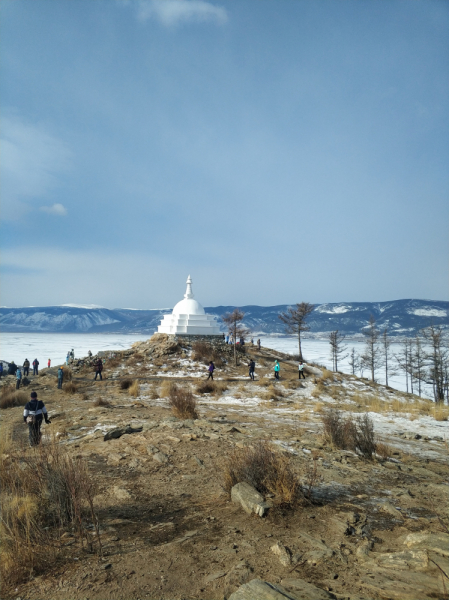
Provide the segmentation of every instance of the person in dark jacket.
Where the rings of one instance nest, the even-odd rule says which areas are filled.
[[[36,392],[31,392],[31,399],[25,406],[23,415],[25,424],[28,424],[29,430],[29,437],[30,445],[33,446],[39,445],[41,440],[41,428],[42,420],[45,419],[46,424],[50,424],[51,422],[48,417],[47,410],[43,402],[38,400]]]
[[[8,375],[15,375],[17,370],[17,366],[13,360],[11,363],[8,363]]]
[[[26,358],[23,364],[23,374],[24,376],[28,376],[29,374],[30,363],[27,358]]]
[[[255,362],[252,358],[249,363],[249,376],[251,380],[254,380],[255,364]]]
[[[213,379],[213,374],[215,367],[213,362],[211,361],[209,362],[208,373],[209,373],[208,376],[207,380],[211,379],[212,381]]]
[[[3,364],[4,363],[0,362],[0,379],[2,378],[3,374]]]
[[[61,365],[58,369],[57,377],[58,379],[58,389],[62,389],[63,379],[64,375],[63,368]]]
[[[93,380],[97,380],[97,379],[98,374],[101,381],[102,379],[102,377],[103,363],[100,357],[95,364],[95,379]]]
[[[33,366],[33,375],[38,375],[38,370],[39,362],[36,357],[32,364]]]

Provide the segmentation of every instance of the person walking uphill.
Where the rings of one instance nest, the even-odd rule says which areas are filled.
[[[215,367],[213,362],[211,360],[209,363],[208,372],[209,372],[207,380],[209,380],[209,379],[213,380],[213,374]]]
[[[36,357],[32,364],[33,366],[33,375],[38,375],[38,370],[39,362]]]
[[[27,358],[26,358],[23,364],[23,374],[24,376],[28,376],[29,374],[30,363]]]
[[[299,379],[301,379],[301,375],[303,379],[305,379],[304,370],[304,368],[303,361],[300,361],[299,364],[298,369],[299,375]]]
[[[274,370],[274,375],[276,380],[279,380],[280,368],[280,366],[278,360],[275,361]]]
[[[251,359],[248,366],[249,368],[249,375],[250,379],[254,381],[255,363],[256,362],[252,359]]]
[[[46,425],[51,423],[48,417],[47,410],[43,402],[38,400],[36,392],[31,392],[31,400],[24,406],[24,422],[29,426],[29,437],[30,445],[33,446],[39,445],[41,440],[41,432],[40,430],[43,418],[45,418]]]
[[[63,368],[61,365],[58,369],[57,377],[58,379],[58,389],[62,389],[63,379],[64,375]]]
[[[101,381],[102,379],[102,377],[103,363],[100,357],[95,364],[95,379],[93,380],[97,380],[97,379],[98,374]]]

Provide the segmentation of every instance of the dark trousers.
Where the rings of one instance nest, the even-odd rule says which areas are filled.
[[[254,379],[254,371],[250,370],[249,372],[249,376],[253,381]]]
[[[20,388],[20,386],[21,380],[17,379],[16,382],[16,390]]]
[[[24,376],[28,376],[29,374],[29,369],[28,367],[24,367],[23,372]]]
[[[63,380],[62,378],[58,378],[58,389],[62,389]]]
[[[31,446],[39,445],[41,440],[41,432],[40,430],[42,422],[42,418],[38,420],[34,423],[30,423],[28,424],[29,430],[29,441]]]
[[[97,376],[98,374],[101,381],[102,379],[102,372],[97,370],[95,374],[95,380],[97,380]]]
[[[34,367],[33,368],[33,375],[38,375],[38,367],[36,366]]]
[[[209,374],[207,380],[212,379],[213,381],[213,372],[209,372]]]
[[[305,378],[304,372],[300,370],[299,373],[299,379],[301,379],[301,375],[304,380]]]
[[[275,371],[274,373],[275,379],[279,380],[279,371]]]

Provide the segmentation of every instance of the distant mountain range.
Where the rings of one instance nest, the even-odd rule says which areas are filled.
[[[10,308],[0,308],[0,329],[4,332],[38,332],[53,333],[58,332],[81,333],[142,333],[150,335],[155,332],[164,314],[170,313],[172,309],[110,309],[94,306],[63,305],[63,306]],[[308,320],[311,335],[318,337],[336,329],[350,336],[359,335],[367,325],[372,314],[379,328],[388,327],[392,335],[401,336],[409,336],[432,323],[448,328],[449,302],[443,301],[411,300],[398,300],[389,302],[363,303],[350,302],[321,304],[317,305]],[[249,305],[239,307],[245,314],[244,323],[250,328],[254,335],[285,333],[284,326],[278,317],[281,312],[285,312],[289,305],[281,305],[266,307]],[[205,307],[205,312],[216,316],[222,329],[225,330],[220,317],[225,313],[234,310],[235,306],[220,306],[216,307]]]

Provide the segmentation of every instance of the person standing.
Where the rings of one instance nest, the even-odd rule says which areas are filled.
[[[300,361],[299,364],[298,369],[299,375],[299,379],[301,379],[301,375],[303,379],[305,379],[304,370],[304,368],[303,361]]]
[[[257,342],[258,350],[260,353],[261,346],[261,342],[260,337]]]
[[[51,366],[51,360],[49,357],[48,362],[48,368],[52,367]]]
[[[38,370],[39,362],[37,358],[33,361],[32,366],[33,364],[33,375],[38,375]]]
[[[255,362],[252,358],[249,363],[249,375],[250,379],[254,381],[255,363]]]
[[[0,362],[0,379],[2,378],[3,374],[3,364],[4,363]]]
[[[280,366],[278,360],[275,361],[274,370],[274,375],[276,380],[279,380]]]
[[[8,375],[15,375],[17,370],[17,366],[14,361],[11,361],[11,363],[8,363]]]
[[[63,368],[61,365],[58,369],[57,377],[58,379],[58,389],[62,389],[63,379],[64,375]]]
[[[31,446],[39,445],[41,440],[41,428],[42,420],[45,419],[46,424],[50,424],[51,422],[48,416],[47,410],[43,402],[38,400],[36,392],[31,392],[31,399],[25,406],[23,415],[25,424],[28,424],[29,430],[29,440]]]
[[[22,373],[20,368],[18,368],[16,372],[16,389],[17,391],[20,387],[20,386],[22,379]]]
[[[66,358],[66,365],[70,364],[69,363],[70,356],[70,352],[68,352]]]
[[[88,357],[89,359],[92,358],[92,353],[89,349],[88,353]]]
[[[213,374],[215,367],[213,362],[211,361],[209,362],[208,373],[209,373],[208,376],[207,380],[211,379],[212,381],[213,379]]]
[[[229,344],[229,335],[226,335],[226,344]]]
[[[28,376],[29,375],[29,371],[30,363],[28,359],[26,358],[23,364],[23,374],[24,376]]]
[[[103,363],[100,357],[95,364],[95,382],[97,379],[98,374],[101,381],[102,379],[102,377]]]

